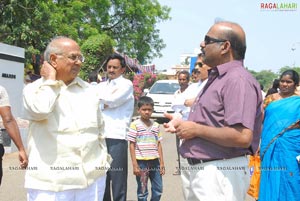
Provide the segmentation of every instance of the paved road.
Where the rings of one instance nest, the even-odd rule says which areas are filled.
[[[26,191],[23,186],[24,186],[24,170],[16,170],[12,168],[18,167],[18,156],[16,152],[5,154],[3,161],[3,165],[4,175],[2,180],[2,184],[0,188],[0,201],[26,201]],[[176,159],[175,136],[173,134],[165,133],[164,132],[163,149],[166,169],[166,173],[163,178],[163,183],[164,187],[161,201],[179,201],[183,200],[183,196],[181,188],[181,183],[180,176],[174,176],[173,173],[175,169],[177,164]],[[133,201],[137,200],[136,195],[136,183],[135,178],[132,172],[132,167],[130,157],[128,155],[129,159],[128,189],[127,198],[128,201]],[[245,201],[254,201],[249,196]]]

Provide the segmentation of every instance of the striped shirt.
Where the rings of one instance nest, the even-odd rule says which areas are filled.
[[[138,160],[150,160],[154,159],[159,158],[158,147],[158,142],[162,140],[162,136],[160,130],[159,125],[157,122],[151,121],[152,122],[150,127],[147,126],[139,119],[131,123],[127,136],[128,141],[137,143],[136,144],[135,148],[136,158]]]

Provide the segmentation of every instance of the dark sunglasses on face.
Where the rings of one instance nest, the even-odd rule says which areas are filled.
[[[206,45],[214,43],[224,42],[228,41],[223,39],[218,39],[210,37],[211,36],[206,35],[204,39],[205,46]]]
[[[197,64],[196,62],[196,66],[200,67],[200,69],[203,65],[203,63],[202,62],[198,62]]]

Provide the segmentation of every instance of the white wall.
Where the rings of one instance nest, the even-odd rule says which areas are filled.
[[[0,85],[6,88],[9,96],[13,114],[16,117],[20,117],[22,114],[23,105],[22,102],[22,93],[24,85],[24,66],[25,50],[22,48],[5,44],[0,42]]]

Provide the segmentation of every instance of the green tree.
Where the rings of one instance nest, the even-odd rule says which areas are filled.
[[[295,70],[299,75],[300,73],[300,67],[295,67],[285,66],[281,68],[280,69],[278,73],[279,75],[283,73],[285,71],[291,69]]]
[[[1,18],[0,33],[0,41],[9,44],[25,48],[26,54],[26,64],[32,63],[31,56],[34,54],[42,54],[49,40],[55,36],[59,35],[63,35],[71,37],[81,45],[85,44],[89,59],[92,58],[91,52],[96,52],[95,58],[101,52],[101,58],[107,55],[106,50],[110,49],[113,43],[115,49],[131,57],[136,58],[143,63],[151,60],[152,58],[161,56],[160,52],[165,45],[159,35],[159,30],[155,27],[158,22],[170,19],[169,14],[170,8],[160,5],[157,0],[52,0],[40,1],[38,0],[2,0],[0,3],[0,14]],[[102,43],[101,49],[106,49],[100,52],[98,47],[91,45],[91,40],[96,40],[95,43],[100,42],[94,38],[90,36],[102,36],[110,41],[107,43]],[[85,64],[82,71],[87,72],[89,69]],[[95,65],[94,60],[89,63]],[[34,71],[38,74],[38,68]],[[103,45],[109,45],[104,48]]]
[[[1,18],[0,29],[0,41],[8,44],[17,46],[25,48],[25,53],[26,63],[32,63],[32,55],[41,54],[41,51],[45,49],[46,44],[53,35],[54,30],[49,19],[52,15],[51,11],[53,10],[53,4],[46,1],[30,0],[16,1],[18,0],[5,0],[0,2],[0,14]],[[35,69],[35,73],[39,73],[39,68]]]
[[[141,63],[145,63],[155,57],[160,57],[161,55],[160,51],[165,47],[163,40],[159,38],[159,30],[155,27],[158,22],[170,19],[169,14],[170,8],[160,5],[157,0],[112,0],[111,13],[108,25],[103,27],[103,30],[107,31],[117,42],[117,47],[120,52],[123,52],[134,58],[137,58]]]
[[[259,72],[256,72],[254,75],[254,76],[258,81],[264,88],[264,90],[266,90],[271,87],[272,84],[274,79],[278,77],[278,75],[270,70],[263,70]]]
[[[113,47],[115,43],[115,41],[105,34],[96,34],[98,35],[94,35],[90,36],[87,40],[85,40],[81,47],[83,53],[85,57],[86,61],[83,65],[80,74],[82,78],[86,79],[89,72],[94,71],[100,69],[100,68],[105,61],[107,55],[111,54],[113,51]]]
[[[274,79],[278,78],[283,72],[289,69],[293,69],[294,70],[300,74],[300,67],[295,67],[285,66],[281,68],[280,68],[278,72],[274,72],[270,70],[263,70],[259,72],[255,72],[257,71],[247,69],[258,81],[258,82],[264,86],[264,89],[265,91],[272,86]]]

